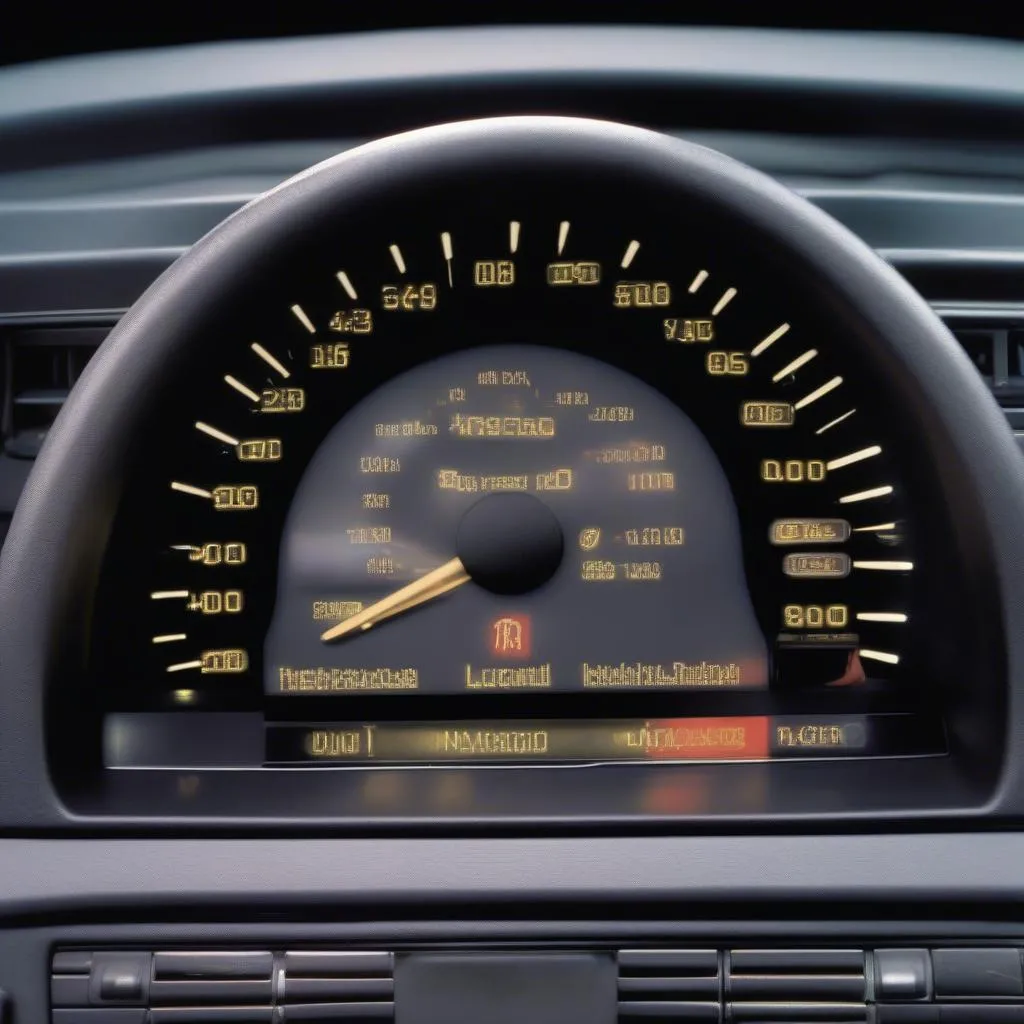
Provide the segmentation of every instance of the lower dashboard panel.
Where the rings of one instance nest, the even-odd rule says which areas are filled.
[[[888,939],[868,945],[770,942],[730,947],[655,943],[625,949],[611,941],[588,943],[448,943],[426,948],[395,942],[392,949],[226,947],[214,948],[58,948],[51,958],[50,999],[52,1024],[280,1024],[291,1021],[397,1022],[401,1024],[520,1024],[613,1024],[626,1021],[758,1024],[801,1022],[848,1024],[1007,1024],[1024,1020],[1024,975],[1021,946],[1015,941],[961,938],[938,946]]]
[[[963,1020],[1024,1020],[1024,1001],[1017,994],[1017,950],[1022,946],[1020,865],[1024,860],[1024,834],[933,834],[909,835],[706,836],[448,839],[177,839],[0,839],[0,988],[14,1008],[13,1024],[40,1024],[51,1019],[53,954],[253,952],[275,966],[289,953],[368,952],[395,956],[395,1006],[402,1011],[401,966],[420,954],[581,954],[597,957],[605,977],[614,976],[617,1002],[637,1002],[629,984],[645,988],[651,975],[634,970],[624,951],[681,951],[699,957],[686,980],[688,1012],[730,1016],[738,978],[771,974],[759,966],[739,970],[733,954],[742,950],[843,951],[864,954],[863,968],[834,970],[857,993],[823,1001],[856,1007],[844,1021],[878,1024],[958,1024]],[[1013,986],[978,1002],[936,986],[935,950],[1004,949],[995,974]],[[881,950],[926,951],[932,974],[929,1000],[877,999]],[[147,1001],[113,1007],[148,1022],[154,1008],[187,1021],[189,1005],[153,1005]],[[92,964],[61,961],[59,973],[88,978],[87,1010],[105,1008],[91,1005]],[[745,993],[744,1006],[778,1001]],[[715,976],[723,986],[718,998],[707,996]]]

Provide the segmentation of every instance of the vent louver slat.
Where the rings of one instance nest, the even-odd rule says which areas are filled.
[[[623,950],[618,953],[618,1012],[620,1022],[634,1020],[647,1022],[696,1021],[706,1024],[717,1024],[721,1016],[721,983],[720,954],[714,950]]]

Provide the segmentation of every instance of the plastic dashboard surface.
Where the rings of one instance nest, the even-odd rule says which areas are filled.
[[[31,319],[123,308],[186,245],[252,193],[220,195],[196,205],[187,219],[175,221],[175,201],[166,202],[159,215],[168,227],[117,245],[119,231],[96,219],[97,233],[75,232],[95,240],[101,252],[63,244],[72,233],[60,224],[64,213],[72,223],[80,206],[94,208],[77,230],[104,205],[101,188],[92,201],[63,203],[23,193],[73,176],[95,161],[93,185],[103,177],[102,160],[141,158],[163,149],[251,141],[233,137],[227,114],[243,110],[262,118],[271,137],[314,138],[324,133],[324,113],[346,104],[346,138],[402,128],[412,123],[535,104],[557,82],[558,103],[572,109],[672,125],[683,116],[671,105],[681,97],[714,99],[686,112],[696,128],[720,128],[716,115],[741,127],[740,108],[755,91],[769,97],[743,128],[774,128],[789,98],[803,94],[834,105],[810,116],[809,123],[842,122],[842,113],[875,97],[902,113],[889,121],[885,133],[908,135],[907,113],[922,114],[927,129],[941,123],[995,135],[1021,120],[1024,99],[1014,78],[1016,50],[996,44],[933,40],[816,37],[818,59],[796,71],[793,56],[807,45],[807,36],[782,33],[573,31],[572,67],[566,69],[560,32],[544,32],[544,46],[534,30],[507,30],[221,47],[196,51],[191,57],[208,67],[215,56],[216,80],[194,89],[172,53],[96,58],[6,72],[0,79],[0,122],[18,138],[0,168],[20,198],[8,201],[0,214],[12,217],[7,252],[0,264],[0,315]],[[17,742],[0,745],[5,771],[19,782],[0,791],[0,817],[9,829],[75,828],[86,823],[54,803],[44,771],[26,770],[38,757],[41,735],[30,721]],[[880,205],[870,214],[859,213],[856,195],[819,195],[821,205],[858,222],[874,245],[913,250],[919,215],[900,195],[872,197]],[[1009,199],[984,205],[993,215],[980,230],[969,199],[955,217],[945,247],[994,249],[1009,243],[1017,203]],[[1024,807],[1008,771],[989,807],[1014,818]],[[53,230],[52,245],[32,240],[33,216],[45,217]],[[982,819],[986,809],[969,783],[963,793],[971,819]],[[262,56],[274,58],[274,80],[251,78]],[[126,204],[122,225],[162,204]],[[912,851],[878,847],[869,857],[913,857]],[[893,229],[892,209],[908,210],[906,233]],[[138,125],[159,112],[159,129],[138,135]],[[299,109],[308,113],[284,134],[280,123]],[[849,821],[850,827],[870,829],[875,818],[870,813]],[[85,85],[68,101],[67,81],[77,74]],[[137,824],[92,818],[91,824],[138,828]],[[998,879],[1000,862],[994,846],[988,878]],[[401,76],[378,72],[385,63],[404,67]],[[478,99],[454,96],[474,84]],[[416,60],[395,61],[399,53],[416,54]]]
[[[1024,149],[1014,142],[1024,125],[1024,105],[1014,45],[977,39],[771,31],[552,27],[419,31],[333,38],[230,44],[76,58],[0,70],[0,134],[11,141],[0,154],[0,318],[6,322],[123,311],[185,248],[254,195],[318,161],[368,139],[438,121],[521,112],[575,114],[649,125],[722,150],[791,184],[913,275],[928,275],[934,253],[962,255],[961,279],[999,270],[1013,276],[1023,261],[1017,241],[1024,208],[1014,190],[1024,168]],[[986,298],[1014,297],[1012,285],[1002,281]]]

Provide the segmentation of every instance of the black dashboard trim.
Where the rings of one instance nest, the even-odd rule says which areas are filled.
[[[31,118],[73,117],[117,105],[150,106],[169,100],[186,105],[191,101],[359,86],[380,87],[398,82],[416,86],[469,80],[500,82],[558,76],[565,80],[585,78],[609,81],[626,77],[650,83],[671,79],[708,84],[736,81],[761,88],[770,85],[821,91],[1013,103],[1024,102],[1017,46],[1005,41],[891,33],[834,33],[823,31],[611,26],[528,26],[516,27],[411,30],[322,37],[203,44],[159,50],[91,55],[13,67],[0,72],[0,127],[9,129]]]
[[[402,31],[267,41],[224,43],[70,58],[0,69],[0,134],[10,141],[0,156],[0,171],[187,146],[219,146],[236,141],[309,140],[333,134],[342,115],[352,135],[376,136],[434,122],[440,109],[447,120],[530,111],[596,116],[678,128],[680,102],[685,98],[686,124],[711,128],[791,126],[798,105],[803,131],[858,133],[864,124],[864,102],[876,100],[872,121],[880,136],[907,137],[1019,137],[1024,111],[1017,50],[1005,41],[894,34],[656,27],[536,26]]]
[[[173,262],[181,250],[156,249],[120,252],[56,254],[46,259],[37,259],[0,261],[0,308],[9,318],[44,320],[75,317],[105,315],[108,310],[127,309],[152,282]]]
[[[999,904],[1021,905],[1020,865],[1024,860],[1024,835],[929,835],[550,838],[431,840],[256,839],[148,840],[0,840],[0,918],[104,909],[107,915],[126,911],[139,918],[149,909],[179,907],[182,893],[188,893],[190,907],[235,908],[236,912],[287,906],[292,914],[346,904],[354,916],[366,911],[381,920],[403,905],[422,908],[460,901],[473,904],[558,902],[600,904],[629,900],[633,917],[669,905],[710,904],[720,920],[754,904],[785,906],[794,916],[827,893],[830,904],[892,902],[928,910],[944,900],[983,904],[982,918],[999,913]]]

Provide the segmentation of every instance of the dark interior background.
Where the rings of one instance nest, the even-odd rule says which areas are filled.
[[[148,5],[143,13],[130,14],[121,5],[51,3],[11,5],[0,14],[0,65],[75,54],[223,40],[268,38],[413,27],[539,23],[554,24],[665,24],[947,33],[1024,39],[1024,22],[1014,5],[981,4],[937,9],[935,5],[819,4],[796,2],[755,3],[750,0],[718,0],[707,2],[652,0],[535,2],[383,4],[353,0],[336,0],[317,4],[294,4],[184,3]]]

